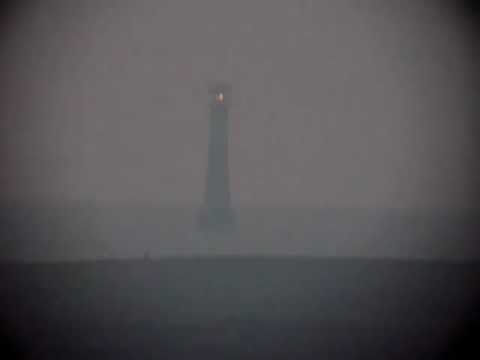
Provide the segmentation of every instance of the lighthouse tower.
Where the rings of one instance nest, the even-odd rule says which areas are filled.
[[[231,88],[228,84],[222,83],[216,83],[209,86],[209,139],[205,189],[204,196],[198,219],[198,226],[202,231],[211,232],[229,232],[233,229],[235,222],[231,201],[229,178],[228,153],[228,126],[229,104],[231,92]]]

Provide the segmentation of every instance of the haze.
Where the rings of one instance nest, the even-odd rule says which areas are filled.
[[[219,79],[232,82],[233,90],[230,143],[233,200],[240,205],[280,204],[331,207],[441,208],[470,207],[475,184],[473,123],[473,50],[462,22],[453,12],[432,2],[397,1],[385,2],[331,1],[134,1],[100,4],[95,1],[47,1],[25,8],[11,23],[1,62],[3,83],[8,85],[8,121],[3,125],[8,132],[9,158],[15,169],[4,176],[3,197],[31,201],[93,200],[100,203],[199,203],[203,191],[207,144],[206,87],[209,81]]]

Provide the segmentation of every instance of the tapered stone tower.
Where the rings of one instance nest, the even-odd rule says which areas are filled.
[[[209,104],[209,135],[208,158],[205,189],[203,202],[198,219],[198,226],[202,231],[213,232],[229,232],[233,230],[235,223],[234,213],[231,204],[231,199],[229,181],[228,150],[228,126],[229,104],[231,92],[231,88],[228,84],[220,83],[216,83],[209,86],[210,103]]]

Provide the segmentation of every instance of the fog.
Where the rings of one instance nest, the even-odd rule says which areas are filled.
[[[478,87],[473,38],[466,19],[455,8],[432,1],[230,1],[161,1],[145,0],[114,2],[48,0],[33,2],[12,13],[3,27],[0,64],[2,85],[2,164],[0,196],[5,205],[3,239],[14,256],[70,257],[80,252],[88,256],[127,256],[143,254],[247,253],[430,257],[472,256],[478,181],[476,102]],[[204,192],[208,136],[208,83],[219,80],[232,84],[229,142],[231,191],[240,226],[236,241],[199,240],[191,229]]]

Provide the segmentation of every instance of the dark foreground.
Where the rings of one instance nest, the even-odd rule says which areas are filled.
[[[474,343],[480,323],[477,289],[480,285],[480,268],[478,264],[411,261],[302,259],[295,258],[199,258],[193,259],[144,260],[46,264],[0,265],[0,303],[2,350],[11,359],[289,359],[476,359],[477,355],[463,356],[460,351],[468,349],[475,350]]]

